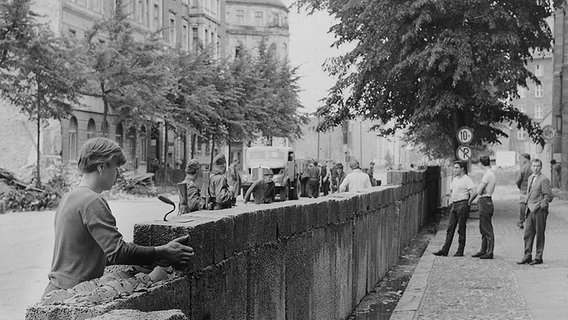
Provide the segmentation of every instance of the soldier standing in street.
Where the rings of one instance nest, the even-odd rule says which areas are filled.
[[[238,158],[234,158],[232,163],[229,167],[228,171],[227,172],[227,181],[229,186],[233,188],[232,205],[235,206],[236,204],[236,199],[240,192],[241,180],[240,173],[239,175],[239,170],[240,162]]]
[[[217,210],[229,208],[232,206],[233,190],[228,184],[225,176],[226,168],[226,159],[224,155],[220,154],[215,157],[213,161],[213,168],[210,174],[208,190],[207,189],[209,201],[207,209],[213,210]]]
[[[178,188],[180,201],[179,208],[179,215],[188,213],[204,209],[205,200],[202,198],[199,187],[197,186],[195,182],[200,172],[200,164],[196,159],[192,159],[188,161],[185,170],[186,176],[184,180],[178,184]]]
[[[517,177],[516,184],[519,189],[519,201],[520,205],[519,218],[517,224],[520,229],[523,229],[523,224],[525,220],[526,216],[526,199],[528,180],[529,176],[532,174],[530,160],[530,155],[524,152],[521,156],[521,167],[519,173]]]
[[[340,192],[339,187],[343,182],[343,181],[347,175],[344,170],[343,164],[342,163],[338,163],[335,168],[336,172],[336,176],[333,179],[333,183],[332,187],[335,192]]]
[[[308,197],[311,198],[318,198],[320,189],[320,169],[317,165],[317,163],[314,159],[314,161],[310,162],[308,166],[308,175],[309,179],[307,184],[308,188]]]
[[[469,213],[471,202],[475,197],[477,192],[474,184],[471,178],[465,172],[466,166],[466,162],[455,161],[453,167],[453,173],[454,177],[450,185],[450,199],[451,203],[450,215],[450,219],[448,227],[444,246],[438,251],[434,253],[434,255],[441,256],[447,256],[455,233],[456,226],[458,226],[458,248],[454,256],[463,256],[466,240],[466,225]]]

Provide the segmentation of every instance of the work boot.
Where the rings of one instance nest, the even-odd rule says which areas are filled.
[[[477,254],[472,255],[472,257],[480,257],[486,254],[485,253],[485,252],[480,251],[480,252],[475,253]]]
[[[455,252],[454,257],[460,257],[464,256],[464,255],[463,251],[456,251],[456,254]]]
[[[493,254],[485,254],[483,255],[482,255],[478,258],[483,259],[493,259]]]

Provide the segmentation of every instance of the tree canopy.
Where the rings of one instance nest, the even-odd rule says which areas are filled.
[[[381,133],[389,134],[398,129],[405,130],[408,141],[423,147],[432,156],[451,157],[458,144],[456,133],[458,128],[467,124],[475,130],[474,146],[499,143],[499,138],[508,136],[501,124],[513,125],[526,130],[534,142],[544,144],[539,125],[511,105],[511,100],[518,98],[517,87],[527,87],[527,81],[541,82],[525,67],[534,54],[551,50],[552,35],[546,20],[553,14],[551,1],[509,0],[488,1],[484,0],[383,0],[361,1],[327,0],[298,0],[298,6],[310,10],[326,10],[339,20],[330,30],[338,37],[335,44],[354,43],[355,49],[333,60],[327,67],[328,71],[339,78],[317,114],[325,119],[318,129],[325,130],[357,116],[392,124],[392,127],[380,127]]]

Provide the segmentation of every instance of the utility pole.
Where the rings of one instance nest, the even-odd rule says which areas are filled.
[[[552,125],[556,130],[557,134],[551,143],[552,154],[557,153],[561,153],[561,190],[568,191],[568,56],[568,42],[565,35],[568,31],[568,18],[561,8],[555,12],[554,29],[554,54],[553,59],[554,63],[553,68],[553,96]],[[566,78],[567,82],[563,82]]]

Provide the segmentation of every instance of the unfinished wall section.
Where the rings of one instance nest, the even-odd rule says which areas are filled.
[[[106,312],[110,309],[133,309],[143,311],[179,309],[190,319],[278,319],[283,320],[346,319],[358,303],[396,263],[402,250],[417,233],[420,227],[437,208],[440,195],[440,172],[438,167],[430,167],[425,171],[403,172],[389,172],[387,180],[391,185],[375,187],[367,192],[334,194],[316,199],[304,199],[266,205],[241,205],[233,209],[211,212],[203,212],[166,221],[135,225],[134,242],[143,245],[161,245],[176,237],[190,234],[190,243],[196,253],[193,265],[185,270],[185,275],[170,280],[162,286],[156,286],[147,292],[138,292],[97,308]],[[27,319],[49,319],[45,315],[59,308],[74,306],[38,305],[28,311]]]

